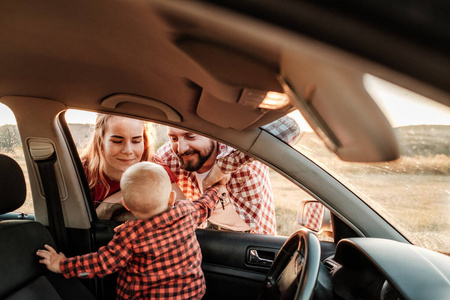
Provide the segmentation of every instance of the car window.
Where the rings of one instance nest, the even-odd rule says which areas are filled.
[[[20,136],[15,117],[12,111],[5,105],[0,103],[0,153],[11,157],[19,164],[23,171],[26,183],[27,192],[26,199],[23,205],[18,209],[15,212],[27,214],[34,214],[34,210],[29,179]]]
[[[446,106],[371,76],[367,75],[364,82],[368,91],[390,121],[399,144],[400,158],[394,161],[374,163],[358,163],[344,162],[328,150],[320,139],[311,129],[298,112],[290,114],[297,119],[302,131],[301,138],[292,146],[331,174],[370,206],[415,245],[450,254],[450,176],[450,109]]]
[[[303,190],[272,169],[270,169],[269,174],[274,198],[276,219],[277,223],[277,234],[283,236],[290,236],[302,227],[297,222],[297,212],[299,204],[304,201],[313,200],[313,197]],[[318,237],[327,241],[327,236],[323,235]]]
[[[289,236],[302,227],[297,224],[296,218],[298,205],[300,201],[313,200],[311,196],[296,185],[275,171],[269,168],[269,177],[274,200],[276,224],[276,231],[278,236]],[[94,113],[76,110],[68,110],[65,115],[72,136],[79,153],[82,153],[93,133],[96,114]],[[153,124],[155,131],[155,141],[154,152],[169,140],[167,132],[167,127],[159,124]],[[328,239],[325,235],[323,239]]]

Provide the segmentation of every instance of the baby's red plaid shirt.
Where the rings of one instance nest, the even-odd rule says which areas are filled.
[[[117,299],[201,299],[205,292],[206,287],[201,266],[202,255],[194,230],[209,217],[219,199],[217,187],[208,190],[200,199],[194,201],[186,200],[179,200],[174,207],[148,220],[138,220],[128,221],[115,229],[115,237],[105,246],[100,248],[97,252],[62,260],[60,265],[62,273],[66,278],[73,277],[102,277],[118,271],[117,290]]]

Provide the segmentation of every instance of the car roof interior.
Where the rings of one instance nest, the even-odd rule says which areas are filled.
[[[351,55],[329,45],[320,43],[305,36],[293,35],[288,31],[241,16],[233,12],[196,2],[158,1],[114,1],[108,2],[83,0],[72,6],[56,1],[45,0],[31,4],[25,1],[5,1],[1,2],[2,20],[8,24],[0,32],[1,39],[7,42],[1,44],[0,97],[17,96],[56,100],[68,107],[137,116],[198,131],[228,143],[232,134],[235,148],[248,150],[260,133],[257,127],[268,123],[298,108],[331,150],[345,161],[384,161],[398,158],[398,148],[390,124],[365,89],[363,82],[364,74],[370,73],[442,101],[449,101],[445,92],[359,57]],[[269,91],[284,92],[290,96],[290,104],[280,109],[272,110],[258,108],[259,95]]]

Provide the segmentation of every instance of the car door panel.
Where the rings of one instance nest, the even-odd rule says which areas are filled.
[[[224,231],[205,229],[197,229],[196,233],[201,249],[203,257],[202,266],[205,276],[207,287],[207,291],[204,299],[257,299],[266,275],[275,257],[288,237]],[[95,245],[97,249],[110,241],[114,233],[114,227],[121,223],[116,221],[95,221],[93,225],[95,240]],[[101,280],[101,291],[104,295],[103,299],[107,299],[114,294],[115,286],[115,277],[109,276]],[[321,241],[322,260],[335,252],[335,243]],[[254,258],[256,254],[260,260]]]
[[[201,247],[203,257],[202,268],[204,272],[207,284],[207,293],[204,299],[256,299],[266,274],[269,270],[270,264],[266,263],[248,262],[250,250],[257,250],[262,259],[267,260],[273,260],[286,239],[286,237],[279,237],[255,234],[222,231],[203,229],[197,229],[196,234]],[[95,250],[106,244],[112,239],[114,232],[113,228],[121,223],[119,221],[95,221],[92,228],[94,232]],[[111,292],[115,290],[115,281],[105,277],[101,282],[103,293],[109,295],[105,299],[111,296]]]
[[[205,275],[207,287],[207,291],[204,299],[256,299],[258,295],[266,275],[270,267],[269,261],[274,259],[279,250],[286,240],[286,237],[282,237],[245,233],[232,232],[203,229],[197,229],[197,235],[202,251],[203,257],[202,268]],[[256,250],[260,257],[260,261],[250,259],[252,250]]]

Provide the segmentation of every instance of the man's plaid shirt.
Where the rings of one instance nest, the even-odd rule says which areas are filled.
[[[231,172],[231,177],[227,185],[227,190],[232,204],[235,210],[240,216],[249,226],[254,233],[269,234],[274,235],[276,232],[275,213],[272,192],[268,174],[268,167],[261,163],[255,160],[251,161],[250,157],[226,145],[218,143],[219,149],[219,154],[217,158],[217,162],[222,170],[226,170],[226,174]],[[198,199],[201,195],[201,191],[195,175],[181,168],[178,157],[174,153],[171,148],[170,141],[157,150],[157,156],[161,158],[178,178],[178,184],[187,199]]]
[[[206,287],[201,266],[202,255],[194,230],[209,217],[219,199],[217,187],[208,190],[200,199],[195,201],[185,200],[178,200],[175,206],[166,211],[147,220],[134,220],[126,222],[115,229],[115,236],[107,245],[100,248],[98,252],[61,260],[60,266],[62,273],[66,278],[73,277],[102,277],[118,271],[117,288],[117,299],[201,299],[205,292]]]
[[[276,235],[276,226],[273,196],[269,178],[269,171],[268,167],[239,151],[224,144],[218,143],[219,151],[216,162],[224,173],[231,174],[231,177],[227,185],[227,189],[233,206],[235,210],[251,229],[251,232],[256,233]],[[173,172],[178,178],[178,185],[188,199],[196,199],[202,195],[195,175],[191,172],[186,171],[181,168],[178,157],[174,153],[171,148],[170,141],[157,150],[156,156],[162,160]],[[261,128],[289,144],[294,144],[300,135],[300,129],[296,121],[287,115],[275,121],[262,127]]]

